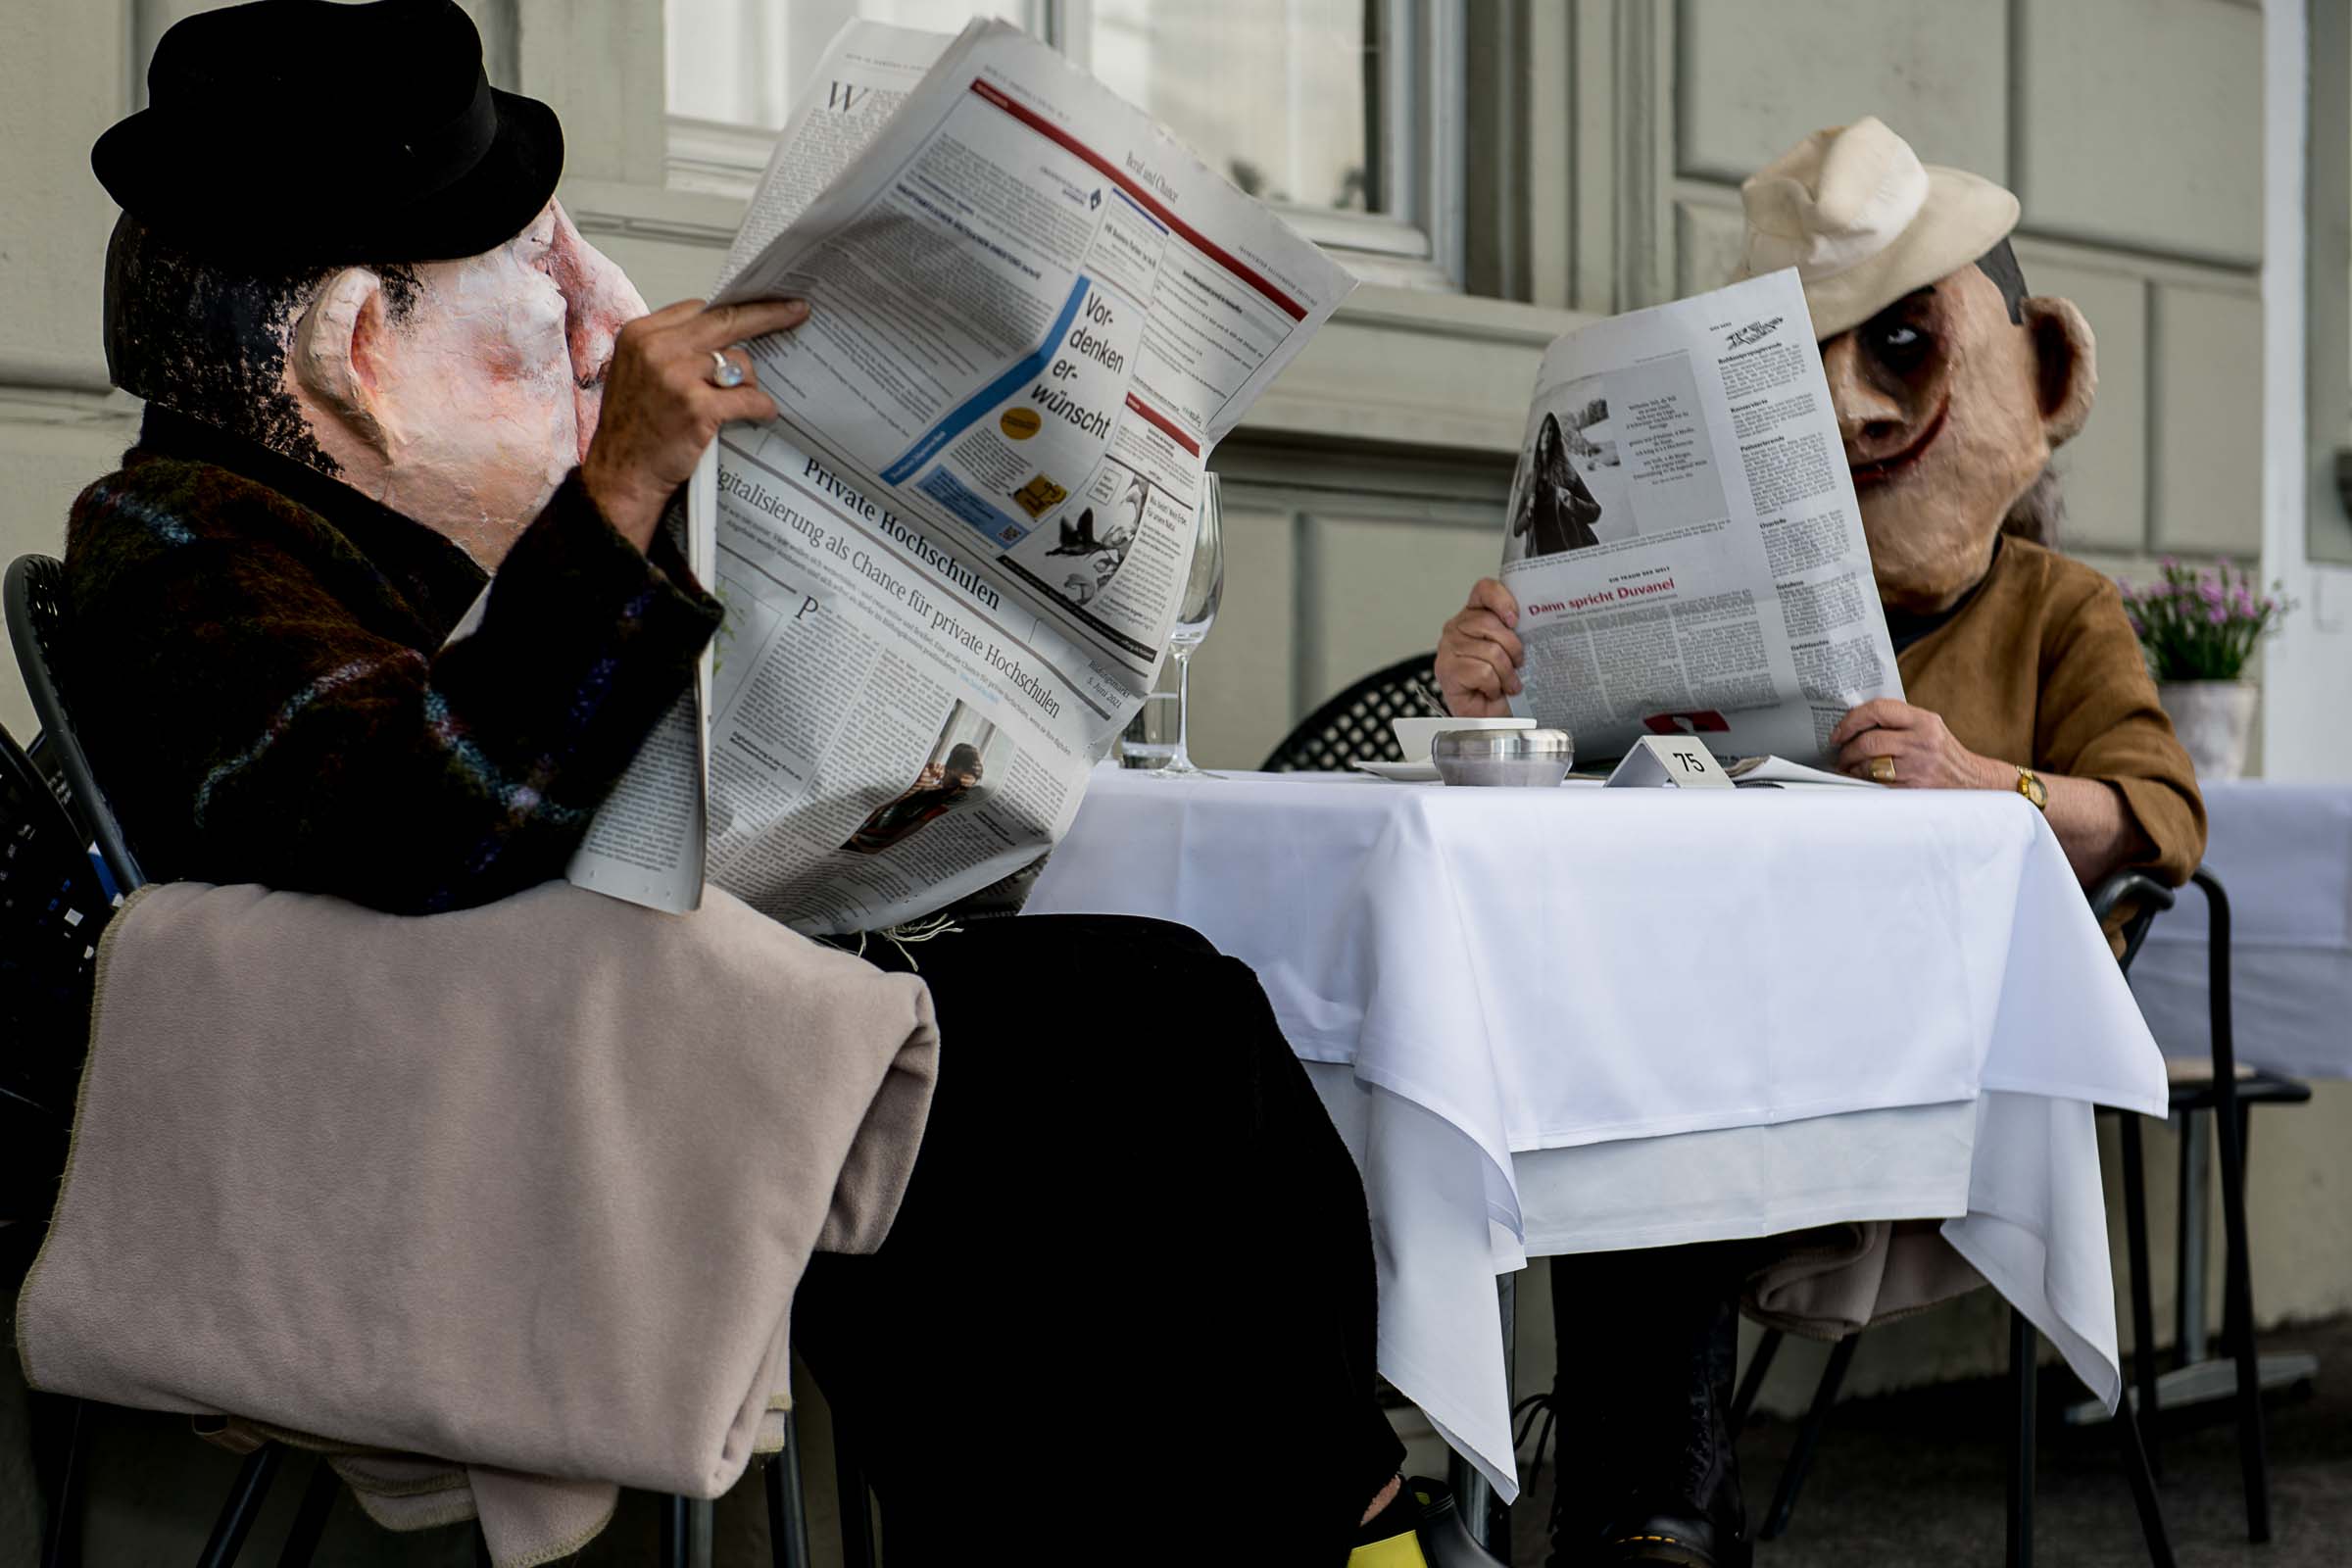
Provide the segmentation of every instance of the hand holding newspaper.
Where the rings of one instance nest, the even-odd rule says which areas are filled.
[[[1791,270],[1595,323],[1555,340],[1543,361],[1509,507],[1501,577],[1519,602],[1525,688],[1512,710],[1573,733],[1580,759],[1619,756],[1642,733],[1695,735],[1724,758],[1771,754],[1800,763],[1825,763],[1828,735],[1853,705],[1902,692],[1840,437],[1799,281]]]
[[[727,607],[708,675],[649,740],[592,827],[568,873],[575,883],[662,908],[695,907],[706,877],[809,934],[880,928],[931,912],[1035,863],[1074,818],[1086,778],[1155,680],[1188,565],[1206,455],[1353,286],[1348,275],[1138,112],[1043,45],[1002,23],[976,22],[954,38],[858,22],[839,34],[793,113],[723,269],[717,300],[793,296],[811,304],[806,325],[748,347],[780,417],[724,429],[687,494],[687,557]]]

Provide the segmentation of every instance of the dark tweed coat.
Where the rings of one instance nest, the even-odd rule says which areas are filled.
[[[391,911],[423,912],[479,905],[560,874],[597,808],[650,728],[683,688],[721,612],[665,546],[649,561],[603,520],[573,473],[519,539],[500,569],[481,628],[447,650],[441,646],[487,579],[449,540],[304,466],[157,407],[121,468],[86,489],[71,512],[66,557],[74,619],[69,697],[94,764],[150,875],[333,892]]]

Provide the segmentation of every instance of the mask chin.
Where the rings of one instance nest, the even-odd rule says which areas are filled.
[[[1881,598],[1890,606],[1922,613],[1943,609],[1974,585],[1986,567],[2000,521],[1996,515],[1987,526],[1973,526],[1951,515],[1921,514],[1922,509],[1903,508],[1876,518],[1865,509],[1865,529]]]

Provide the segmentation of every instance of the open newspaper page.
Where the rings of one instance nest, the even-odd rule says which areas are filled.
[[[695,678],[653,729],[592,822],[566,869],[567,881],[625,901],[676,912],[699,907],[704,888],[707,807],[708,731],[704,721],[710,704],[713,656],[708,648],[695,664]],[[689,483],[685,507],[673,506],[662,523],[699,582],[712,582],[718,563],[710,530],[696,527],[690,519],[712,509],[716,468],[707,457]],[[452,639],[471,630],[488,599],[487,588]]]
[[[761,909],[811,933],[876,928],[936,910],[1037,860],[1073,818],[1086,777],[1154,681],[1183,588],[1207,453],[1352,287],[1350,277],[1122,100],[1018,30],[984,21],[953,40],[861,23],[845,29],[818,69],[754,199],[720,297],[803,296],[812,313],[798,331],[750,346],[780,419],[721,432],[710,508],[694,523],[716,542],[715,588],[728,607],[707,716],[709,876]]]
[[[1205,456],[1352,286],[1345,272],[1136,110],[1034,39],[1001,23],[974,22],[826,188],[734,276],[720,298],[793,294],[810,301],[811,318],[800,329],[751,346],[763,383],[815,462],[929,532],[932,542],[1063,627],[1116,687],[1139,694],[1153,680],[1172,620]]]
[[[1854,704],[1902,694],[1837,422],[1798,279],[1792,270],[1596,323],[1554,341],[1543,361],[1506,522],[1502,576],[1521,606],[1525,690],[1512,709],[1572,733],[1581,759],[1619,756],[1642,733],[1696,735],[1723,757],[1766,755],[1822,763],[1830,732]]]

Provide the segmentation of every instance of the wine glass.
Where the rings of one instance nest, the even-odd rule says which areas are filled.
[[[1218,475],[1203,474],[1201,497],[1197,514],[1196,535],[1182,596],[1170,637],[1170,649],[1178,668],[1175,750],[1170,760],[1150,776],[1164,778],[1219,779],[1223,776],[1199,767],[1189,757],[1189,660],[1206,638],[1219,607],[1224,570]]]

